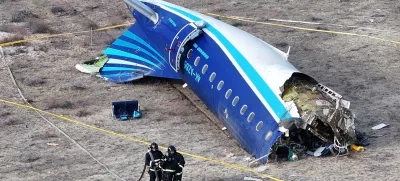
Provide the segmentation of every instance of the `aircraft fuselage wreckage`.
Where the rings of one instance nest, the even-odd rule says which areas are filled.
[[[178,79],[182,79],[200,98],[223,124],[244,149],[263,162],[267,161],[269,155],[276,142],[299,146],[311,150],[327,144],[339,153],[348,146],[356,141],[353,113],[349,110],[350,102],[343,100],[342,96],[308,76],[299,72],[288,60],[288,53],[283,52],[246,32],[218,20],[191,10],[163,1],[153,0],[149,1],[125,0],[127,4],[133,8],[133,12],[136,22],[105,50],[98,59],[81,64],[76,65],[77,69],[83,72],[92,73],[96,72],[105,80],[118,83],[133,81],[148,76]]]

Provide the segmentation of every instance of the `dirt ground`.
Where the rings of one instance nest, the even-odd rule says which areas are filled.
[[[96,77],[82,74],[75,70],[74,65],[95,57],[125,30],[121,28],[93,34],[93,43],[88,34],[41,40],[5,48],[5,59],[0,66],[0,99],[23,103],[9,76],[4,62],[10,66],[26,98],[36,107],[105,129],[150,142],[154,141],[163,146],[176,145],[179,150],[246,167],[248,163],[245,159],[249,155],[240,148],[227,132],[222,131],[213,118],[198,109],[205,106],[186,88],[183,93],[176,88],[182,82],[150,78],[127,84],[115,84],[106,82]],[[400,45],[366,37],[324,33],[242,22],[221,18],[221,20],[245,30],[284,51],[291,45],[289,60],[299,69],[341,94],[352,103],[351,107],[357,116],[356,128],[370,135],[374,134],[378,136],[369,139],[371,144],[366,151],[342,157],[328,157],[324,158],[310,157],[295,162],[267,163],[268,169],[262,173],[284,180],[400,180],[400,125],[398,113],[399,107]],[[0,103],[0,180],[116,180],[84,152],[30,110]],[[321,25],[286,23],[290,25],[362,34],[400,41],[400,5],[398,0],[338,0],[334,1],[324,0],[317,1],[273,0],[235,1],[219,0],[174,0],[170,2],[205,13],[209,12],[233,16],[250,17],[262,22],[272,18],[325,23]],[[0,30],[27,37],[77,31],[123,23],[134,22],[122,1],[101,0],[71,1],[51,0],[0,0]],[[141,173],[146,145],[67,122],[50,116],[45,116],[83,146],[108,167],[126,180],[136,180]],[[252,173],[186,156],[187,164],[184,173],[184,180],[242,180],[246,176],[257,177]],[[111,101],[139,99],[144,114],[142,119],[123,122],[111,119]],[[371,127],[380,123],[385,123],[391,126],[373,132]],[[234,153],[235,157],[226,157],[230,153]],[[54,142],[59,146],[47,146]]]

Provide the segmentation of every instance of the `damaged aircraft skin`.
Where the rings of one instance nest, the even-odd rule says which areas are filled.
[[[267,161],[273,145],[280,139],[289,140],[305,146],[309,149],[314,149],[319,146],[314,143],[323,143],[332,145],[335,149],[339,150],[346,147],[355,141],[354,115],[349,109],[350,102],[342,99],[342,96],[308,76],[298,71],[288,60],[288,54],[281,51],[246,32],[208,16],[164,1],[156,0],[124,0],[127,4],[133,7],[133,12],[136,22],[103,52],[100,58],[99,76],[111,82],[129,82],[148,76],[178,79],[182,79],[200,98],[223,124],[244,149],[263,162]],[[89,73],[93,73],[82,65],[77,65],[78,70]]]

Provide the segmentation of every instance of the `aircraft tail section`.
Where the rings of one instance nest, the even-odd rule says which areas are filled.
[[[98,74],[105,80],[113,82],[127,82],[136,80],[148,76],[177,79],[180,79],[179,75],[171,68],[167,59],[165,47],[156,47],[160,44],[154,42],[156,38],[148,35],[140,23],[137,22],[128,29],[107,48],[103,51],[101,56],[96,59],[81,64],[75,65],[77,69],[85,73]]]
[[[159,47],[152,46],[151,41],[141,38],[143,37],[147,37],[142,29],[138,24],[134,24],[127,30],[106,49],[103,51],[103,55],[107,55],[108,60],[100,70],[100,75],[107,80],[114,82],[126,82],[135,80],[146,76],[150,76],[168,78],[178,79],[180,78],[176,72],[172,69],[167,60],[166,56],[161,55],[164,50]]]

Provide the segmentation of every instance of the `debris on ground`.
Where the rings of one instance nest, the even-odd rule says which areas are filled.
[[[78,70],[84,73],[91,74],[98,74],[100,70],[108,60],[108,57],[105,55],[101,55],[103,56],[98,57],[95,59],[87,61],[82,64],[76,64],[75,67]]]
[[[245,161],[249,161],[253,159],[251,158],[246,156],[242,159]]]
[[[321,156],[325,156],[329,154],[330,152],[329,145],[328,147],[324,146],[322,146],[318,148],[313,154],[313,156],[319,157]]]
[[[265,169],[266,171],[268,167],[264,165],[262,166],[260,166],[254,169],[256,171],[260,173],[265,171]]]
[[[357,137],[354,122],[356,118],[350,109],[350,102],[343,99],[343,97],[329,88],[319,83],[315,80],[307,75],[300,73],[294,73],[284,84],[281,88],[282,94],[282,98],[290,108],[289,110],[291,117],[281,120],[279,124],[279,130],[283,134],[278,139],[272,148],[270,158],[274,158],[277,161],[295,161],[310,155],[315,156],[340,155],[347,154],[349,149],[350,145],[355,144],[358,146],[365,146],[370,144],[364,139],[365,135],[360,138]]]
[[[139,118],[141,117],[140,106],[137,100],[134,100],[130,101],[126,101],[112,102],[112,113],[113,117],[122,121],[129,120],[135,118]]]
[[[368,138],[370,138],[374,136],[375,135],[371,135],[367,136],[364,132],[356,132],[357,142],[354,144],[357,146],[361,146],[365,147],[369,145],[370,143],[368,142]]]
[[[251,181],[263,181],[261,179],[249,177],[244,177],[244,180]]]
[[[374,130],[378,130],[383,128],[389,126],[389,125],[382,123],[377,125],[371,128]]]
[[[365,150],[364,146],[358,146],[353,144],[350,146],[351,150],[351,151],[356,152],[364,151]]]

